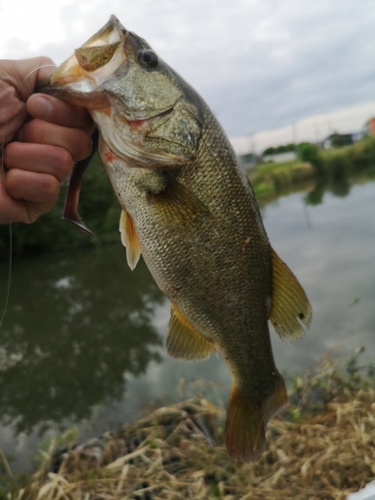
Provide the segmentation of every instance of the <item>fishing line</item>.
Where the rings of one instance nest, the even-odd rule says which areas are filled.
[[[12,251],[13,247],[12,230],[12,224],[13,223],[9,222],[9,266],[7,291],[4,304],[2,316],[0,320],[0,329],[2,325],[8,308],[11,287],[12,269],[13,253]],[[5,175],[4,155],[5,139],[8,122],[8,120],[5,124],[4,133],[1,146],[1,164],[0,179],[4,179]],[[52,64],[47,64],[38,67],[31,71],[24,79],[20,84],[19,89],[20,89],[32,73],[42,68],[47,67],[51,67],[56,68],[56,65]],[[19,96],[20,96],[20,90],[16,90]]]
[[[4,305],[3,312],[0,322],[0,328],[2,326],[8,306],[10,294],[11,279],[12,269],[12,224],[13,223],[9,222],[9,260],[8,283],[6,296]],[[5,138],[8,120],[5,125],[5,129],[2,142],[1,149],[1,176],[4,180],[5,175],[4,154]]]
[[[9,301],[11,284],[12,266],[12,225],[13,224],[9,223],[9,264],[8,281],[7,292],[4,305],[2,317],[0,321],[0,328],[2,326],[8,306]]]
[[[21,87],[26,81],[34,72],[39,70],[40,69],[47,67],[52,67],[56,69],[58,67],[54,64],[47,64],[40,66],[36,68],[31,71],[30,72],[24,79],[21,83],[20,86]],[[18,93],[19,95],[19,90]]]

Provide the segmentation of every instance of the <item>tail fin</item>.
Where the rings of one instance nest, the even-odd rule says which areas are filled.
[[[226,445],[228,453],[234,459],[239,460],[250,461],[255,460],[259,457],[265,446],[265,431],[267,422],[279,411],[287,404],[287,396],[284,381],[280,374],[280,383],[276,393],[265,401],[263,404],[259,404],[246,397],[242,396],[238,387],[234,386],[231,392],[227,410],[226,433]]]

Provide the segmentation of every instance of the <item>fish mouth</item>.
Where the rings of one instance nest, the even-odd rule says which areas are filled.
[[[102,28],[79,48],[75,50],[74,54],[57,68],[52,74],[37,83],[36,90],[53,95],[60,95],[62,88],[64,93],[68,91],[71,95],[75,93],[88,93],[94,91],[107,80],[122,66],[127,63],[127,58],[124,43],[128,33],[116,17],[112,15],[106,25]],[[85,105],[81,101],[80,105]],[[73,99],[69,99],[71,103]]]

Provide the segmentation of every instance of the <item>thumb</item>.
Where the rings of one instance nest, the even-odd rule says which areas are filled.
[[[20,60],[8,60],[2,62],[2,72],[9,78],[4,78],[17,90],[22,100],[26,101],[30,95],[34,93],[36,82],[49,75],[56,67],[55,63],[48,57],[41,56],[33,58]]]

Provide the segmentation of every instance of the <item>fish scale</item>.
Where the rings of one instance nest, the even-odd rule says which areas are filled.
[[[295,277],[270,246],[250,183],[219,123],[199,95],[178,75],[162,61],[145,41],[126,30],[113,15],[109,22],[51,75],[42,91],[88,108],[100,131],[99,151],[122,209],[120,228],[130,267],[134,268],[141,254],[159,287],[172,303],[167,340],[167,352],[176,358],[201,360],[207,358],[213,349],[221,352],[232,374],[233,382],[227,410],[226,443],[228,452],[234,459],[255,460],[264,448],[266,423],[288,402],[284,382],[274,363],[267,319],[272,321],[277,332],[285,340],[295,340],[303,334],[302,324],[309,327],[312,313],[307,297]],[[78,200],[79,178],[83,173],[78,167],[73,185],[68,191],[68,200]],[[78,225],[83,227],[77,212],[69,217]]]

